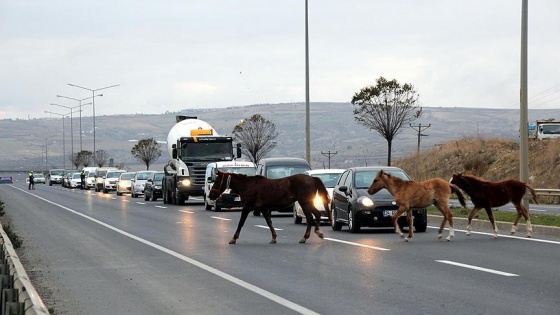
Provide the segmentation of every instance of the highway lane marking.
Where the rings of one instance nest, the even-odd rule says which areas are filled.
[[[268,226],[260,225],[255,225],[255,227],[267,229],[269,229],[269,228]],[[277,228],[273,228],[277,231],[281,231],[284,229]]]
[[[521,240],[537,242],[546,243],[557,245],[560,245],[560,241],[547,240],[543,239],[530,238],[518,236],[501,234],[497,234],[499,238],[509,238]],[[472,234],[476,234],[493,236],[493,233],[483,232],[471,231]],[[465,232],[466,234],[466,230],[457,229],[453,229],[457,232]],[[428,227],[428,228],[435,229],[439,229],[439,227],[429,226]],[[522,233],[525,231],[520,231],[517,233]],[[445,228],[446,231],[449,228]]]
[[[116,232],[167,254],[204,270],[241,287],[246,289],[280,305],[288,308],[300,314],[313,315],[319,315],[319,313],[284,298],[266,290],[212,267],[196,260],[144,239],[94,218],[67,207],[31,193],[19,188],[11,186],[21,191],[58,207],[72,213],[105,227]]]
[[[158,205],[154,207],[159,208],[165,209],[168,208],[164,206],[160,206]]]
[[[211,218],[222,220],[226,221],[230,221],[232,219],[226,218],[215,216],[211,216]]]
[[[456,266],[475,270],[491,273],[504,276],[511,277],[516,277],[520,275],[505,272],[492,269],[485,268],[472,265],[465,264],[446,260],[434,260],[437,262]]]
[[[141,202],[136,202],[136,203],[141,205],[145,205],[147,203]]]
[[[194,212],[186,210],[178,210],[181,212],[187,213],[191,214],[194,213]]]
[[[345,244],[356,246],[368,248],[383,251],[390,251],[390,249],[379,247],[363,244],[347,241],[337,239],[329,238],[324,238],[324,240],[325,240],[342,243]]]

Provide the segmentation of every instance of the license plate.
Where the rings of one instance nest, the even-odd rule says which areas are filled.
[[[396,210],[384,210],[383,212],[383,216],[386,217],[391,217],[398,211]],[[406,214],[406,212],[405,212],[400,216],[405,216]]]

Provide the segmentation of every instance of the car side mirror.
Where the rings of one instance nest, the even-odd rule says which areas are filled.
[[[346,186],[340,186],[339,189],[339,191],[344,192],[346,194],[348,194],[348,187]]]

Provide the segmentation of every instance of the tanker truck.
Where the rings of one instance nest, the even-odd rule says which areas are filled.
[[[212,162],[234,160],[233,147],[233,139],[229,136],[220,136],[211,125],[192,116],[176,116],[176,123],[168,133],[167,142],[167,148],[170,160],[164,167],[165,174],[162,184],[163,203],[181,205],[192,196],[204,196],[204,190],[206,166]],[[241,151],[239,143],[236,149],[236,157],[241,157]]]

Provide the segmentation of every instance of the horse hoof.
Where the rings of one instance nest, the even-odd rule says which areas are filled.
[[[229,244],[236,244],[236,240],[233,239],[229,241]]]
[[[444,239],[448,242],[452,239],[448,237],[449,238]]]
[[[444,236],[442,234],[438,234],[437,238],[440,239]]]
[[[527,234],[527,238],[532,238],[532,235],[529,234],[528,236]]]
[[[301,238],[303,239],[300,239],[299,243],[304,244],[302,243],[306,243],[306,239],[305,238]]]
[[[404,242],[409,242],[409,238],[407,236],[405,239],[404,237]]]
[[[272,240],[268,243],[271,244],[275,244],[278,242],[276,240]]]
[[[317,233],[317,236],[322,239],[324,238],[323,233]]]
[[[467,236],[471,236],[471,232],[469,231],[467,231],[466,234]]]

